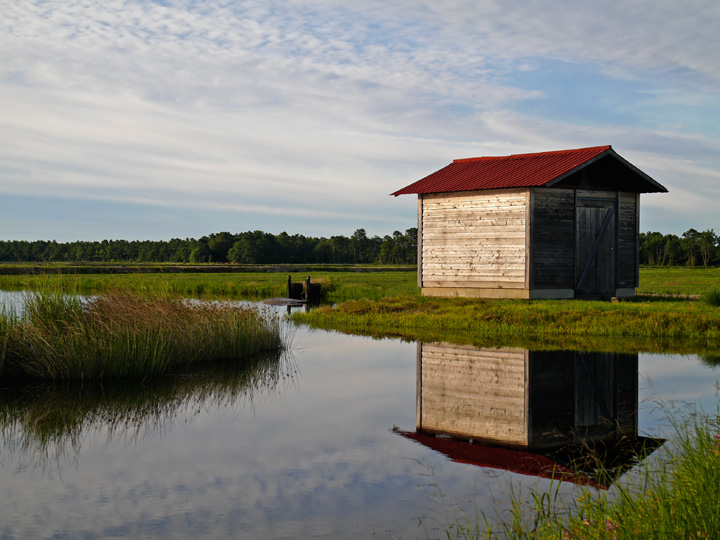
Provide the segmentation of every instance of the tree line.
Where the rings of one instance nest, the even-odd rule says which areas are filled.
[[[260,231],[250,231],[237,234],[222,232],[196,239],[172,239],[168,241],[143,241],[109,240],[91,242],[83,241],[60,243],[53,241],[0,241],[0,262],[96,262],[139,263],[218,263],[265,264],[296,263],[301,264],[324,263],[359,264],[415,264],[417,255],[417,228],[410,228],[403,233],[396,231],[391,235],[368,237],[364,229],[358,229],[351,236],[311,237],[283,232],[277,235]],[[712,229],[700,232],[691,228],[680,236],[655,232],[640,233],[639,238],[640,263],[644,265],[677,266],[707,266],[720,265],[720,237]]]
[[[647,265],[672,266],[714,266],[720,264],[720,237],[711,229],[700,232],[691,228],[680,236],[672,234],[663,234],[659,232],[640,233],[640,263]]]
[[[260,231],[251,231],[235,234],[228,232],[215,233],[198,239],[172,239],[168,241],[131,241],[123,240],[79,241],[63,243],[52,241],[0,241],[0,262],[84,262],[153,263],[224,263],[259,264],[292,263],[307,264],[320,263],[369,264],[415,264],[417,255],[417,228],[409,228],[403,233],[397,230],[391,235],[369,237],[364,229],[357,229],[351,236],[311,237],[298,234],[290,235],[285,232],[276,235]]]

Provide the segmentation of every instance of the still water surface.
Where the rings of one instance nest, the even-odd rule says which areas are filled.
[[[2,382],[0,468],[0,538],[373,538],[423,538],[440,536],[436,524],[447,521],[436,498],[442,494],[448,506],[478,507],[491,515],[508,507],[510,485],[547,487],[549,480],[451,460],[447,455],[401,435],[392,427],[413,434],[422,415],[424,384],[417,365],[425,366],[418,345],[394,340],[377,340],[298,328],[291,357],[277,361],[277,369],[260,377],[251,388],[230,390],[221,376],[200,393],[184,383],[161,395],[156,412],[118,420],[119,412],[92,415],[78,428],[44,443],[33,435],[34,407],[41,407],[44,399],[65,403],[56,396],[67,390],[32,387],[36,400],[19,413],[14,390]],[[661,436],[664,420],[655,400],[699,403],[708,411],[716,410],[718,372],[694,356],[640,354],[637,359],[637,430],[640,435]],[[571,497],[577,487],[565,482],[561,493]],[[131,391],[143,383],[127,382],[125,390]],[[83,391],[74,386],[68,392],[75,397]],[[468,387],[470,396],[482,393],[478,388]]]

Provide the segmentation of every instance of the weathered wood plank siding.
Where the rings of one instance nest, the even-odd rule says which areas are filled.
[[[617,288],[634,288],[639,286],[639,255],[638,250],[639,234],[638,225],[639,217],[638,206],[639,194],[635,193],[620,192],[618,204],[619,209],[618,222],[619,226],[618,243]]]
[[[526,211],[529,201],[529,190],[490,190],[482,191],[423,195],[422,199],[421,224],[422,235],[421,260],[422,287],[525,288],[527,247],[526,232]]]
[[[527,385],[527,351],[522,349],[484,350],[466,346],[442,344],[421,344],[419,379],[419,393],[420,397],[418,425],[419,429],[450,434],[475,439],[502,442],[509,444],[528,445]]]
[[[532,194],[533,198],[533,212],[531,228],[532,271],[531,287],[539,289],[568,288],[574,290],[575,268],[575,191],[570,189],[535,189]]]

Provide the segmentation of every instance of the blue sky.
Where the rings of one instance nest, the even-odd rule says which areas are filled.
[[[690,228],[720,230],[720,36],[720,3],[716,0],[587,2],[510,0],[409,0],[348,2],[337,0],[162,1],[116,0],[0,0],[0,239],[98,240],[105,238],[146,239],[195,238],[214,232],[256,230],[328,236],[365,228],[369,235],[384,235],[416,225],[416,197],[388,197],[390,193],[434,171],[456,158],[553,150],[610,144],[617,152],[667,187],[671,193],[642,196],[641,229],[679,234]]]

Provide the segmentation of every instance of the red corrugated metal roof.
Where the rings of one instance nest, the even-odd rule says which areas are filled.
[[[612,150],[610,145],[559,151],[493,157],[457,159],[447,166],[396,192],[391,195],[434,193],[466,191],[505,188],[543,186],[559,178],[567,175],[610,153],[619,158]]]

